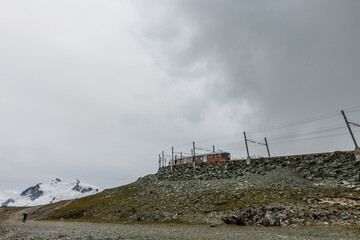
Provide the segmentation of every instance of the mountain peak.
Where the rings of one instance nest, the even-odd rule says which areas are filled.
[[[34,186],[30,187],[23,191],[20,195],[23,196],[28,196],[32,201],[38,198],[43,195],[43,191],[40,190],[40,184],[42,183],[39,183]]]
[[[80,180],[76,179],[75,181],[63,181],[58,178],[54,179],[56,180],[52,180],[48,183],[39,183],[26,189],[20,193],[16,193],[12,196],[8,196],[4,199],[0,199],[1,206],[30,206],[41,205],[56,202],[62,200],[78,198],[94,194],[100,192],[99,188],[95,186],[87,184],[81,183],[80,185]]]

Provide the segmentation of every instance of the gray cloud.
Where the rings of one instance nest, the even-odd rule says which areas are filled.
[[[258,128],[284,123],[339,110],[345,107],[358,105],[356,97],[360,88],[359,73],[360,48],[358,44],[360,37],[360,30],[356,27],[360,20],[359,13],[360,5],[358,1],[338,2],[334,1],[204,1],[172,1],[166,6],[146,6],[145,16],[150,20],[143,34],[153,46],[153,54],[158,60],[159,66],[170,74],[180,76],[178,81],[198,81],[205,78],[207,83],[203,90],[219,104],[230,107],[234,119],[238,119],[238,124],[233,126],[240,139],[242,130]],[[349,149],[353,146],[349,136],[340,136],[314,141],[294,143],[272,148],[276,154],[322,151],[330,151],[336,149]],[[339,115],[334,118],[278,131],[249,135],[260,140],[265,135],[270,136],[311,129],[343,123],[343,118]],[[245,112],[236,108],[236,104],[245,104],[250,111]],[[256,154],[264,154],[262,150],[255,150]],[[354,118],[359,118],[358,113],[352,113]]]
[[[0,67],[0,162],[0,189],[27,187],[29,182],[40,182],[54,177],[76,178],[105,187],[116,186],[157,170],[157,154],[174,145],[180,151],[189,151],[193,139],[205,147],[215,144],[219,147],[243,144],[242,131],[296,120],[319,114],[336,111],[347,106],[355,106],[360,85],[358,79],[360,58],[359,1],[315,1],[158,1],[154,2],[142,1],[63,1],[59,2],[37,1],[15,1],[1,3],[0,14]],[[347,135],[320,144],[306,143],[270,146],[275,154],[344,149],[353,148]],[[307,127],[312,128],[324,125],[342,123],[341,116],[324,123],[320,122]],[[244,156],[244,148],[231,150],[234,156]],[[302,127],[267,134],[283,134],[289,131],[303,131]],[[254,147],[253,154],[263,154],[263,149]],[[235,136],[218,140],[222,136]],[[261,133],[252,137],[262,138]],[[352,118],[359,119],[354,112]]]
[[[223,98],[233,100],[235,96],[239,99],[249,99],[263,111],[267,111],[266,115],[273,113],[287,115],[291,113],[296,119],[305,114],[316,114],[319,109],[327,111],[344,106],[351,106],[355,104],[353,96],[357,94],[360,84],[357,78],[359,71],[360,49],[357,43],[360,37],[360,30],[355,27],[359,20],[360,3],[356,1],[339,2],[335,1],[192,1],[177,1],[173,17],[187,20],[168,21],[173,24],[171,29],[181,29],[181,23],[185,21],[193,30],[191,38],[181,52],[170,54],[166,47],[169,40],[159,33],[157,39],[165,49],[166,60],[174,63],[169,68],[178,69],[179,65],[189,69],[200,62],[206,62],[207,68],[203,71],[206,78],[213,75],[216,70],[225,79],[214,79],[212,85],[217,92],[222,91]],[[296,109],[304,105],[304,97],[306,102],[316,106],[298,115]],[[342,98],[333,98],[334,94]]]

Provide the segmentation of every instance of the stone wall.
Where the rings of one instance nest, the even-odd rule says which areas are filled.
[[[287,167],[293,169],[304,177],[310,180],[315,181],[333,180],[346,185],[360,185],[359,177],[360,171],[360,160],[356,160],[354,152],[338,152],[315,154],[301,155],[281,157],[251,159],[251,164],[247,165],[245,160],[234,160],[218,162],[197,163],[194,168],[193,163],[173,166],[161,167],[156,175],[159,180],[181,181],[182,180],[209,180],[233,178],[237,178],[249,173],[260,174],[264,175],[267,172],[278,167]]]

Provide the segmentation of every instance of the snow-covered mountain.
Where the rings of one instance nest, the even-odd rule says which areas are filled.
[[[22,192],[12,191],[6,191],[0,194],[0,202],[1,206],[34,206],[52,203],[63,200],[78,198],[94,194],[100,192],[100,188],[92,185],[81,183],[81,185],[79,180],[64,182],[57,178],[48,183],[40,183],[28,188]]]

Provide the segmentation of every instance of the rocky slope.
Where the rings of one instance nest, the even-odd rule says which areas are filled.
[[[354,178],[355,174],[352,168],[346,174],[344,170],[357,165],[356,159],[348,153],[335,153],[329,155],[331,160],[326,160],[328,168],[324,168],[324,161],[319,165],[319,155],[312,158],[303,158],[302,168],[313,176],[317,175],[316,169],[323,174],[321,181],[316,180],[298,169],[301,165],[285,158],[281,161],[269,162],[265,159],[260,163],[248,166],[240,162],[233,161],[193,167],[192,164],[178,167],[162,169],[156,174],[146,176],[133,183],[116,188],[106,190],[97,194],[56,205],[48,205],[34,209],[30,209],[29,219],[73,220],[80,221],[150,222],[202,223],[211,224],[218,224],[225,223],[238,225],[273,226],[314,225],[343,224],[359,226],[360,202],[360,193],[356,178],[350,185],[343,182],[351,182],[348,178]],[[329,177],[323,172],[331,172],[339,168],[339,178]],[[180,175],[179,168],[183,169],[184,175]],[[345,164],[338,166],[341,161]]]
[[[75,200],[50,212],[45,210],[53,205],[44,206],[31,212],[30,218],[59,220],[104,221],[129,222],[172,222],[218,224],[225,223],[241,225],[280,226],[310,224],[359,224],[360,202],[360,192],[351,188],[347,188],[315,186],[312,182],[294,174],[288,169],[280,167],[264,175],[254,174],[249,173],[242,181],[238,179],[202,180],[174,181],[157,180],[157,175],[150,175],[143,178],[134,183],[113,189],[108,189],[98,194]],[[276,187],[263,185],[271,179],[277,183]]]

